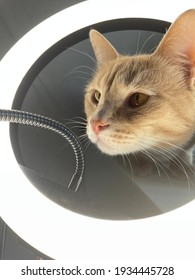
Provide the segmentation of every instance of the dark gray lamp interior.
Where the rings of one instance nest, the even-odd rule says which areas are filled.
[[[174,209],[194,199],[195,193],[193,187],[189,190],[187,182],[173,182],[164,176],[150,176],[146,178],[132,178],[130,166],[128,171],[114,158],[102,154],[86,139],[80,138],[85,157],[85,175],[78,191],[74,192],[66,187],[74,171],[75,159],[71,147],[61,137],[43,129],[12,124],[10,130],[12,144],[17,160],[25,174],[37,189],[52,200],[64,207],[78,213],[98,218],[109,219],[134,219],[154,216]],[[87,82],[90,78],[95,67],[94,55],[88,39],[88,33],[91,27],[86,27],[60,41],[41,56],[27,73],[16,94],[13,104],[13,108],[27,111],[44,115],[64,123],[75,132],[78,137],[85,133],[85,127],[75,121],[83,121],[80,117],[85,118],[83,106],[84,89]],[[127,54],[133,54],[142,52],[147,53],[152,52],[158,44],[170,23],[160,21],[137,19],[122,19],[102,23],[92,26],[106,35],[120,53]]]

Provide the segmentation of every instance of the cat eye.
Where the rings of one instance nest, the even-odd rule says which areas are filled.
[[[143,105],[148,101],[149,97],[148,95],[142,93],[136,92],[134,93],[129,97],[128,101],[128,105],[133,108],[139,107]]]
[[[92,100],[94,104],[95,102],[96,106],[99,102],[101,97],[101,93],[99,91],[95,90],[92,95]]]

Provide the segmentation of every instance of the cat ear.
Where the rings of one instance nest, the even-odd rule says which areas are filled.
[[[110,61],[115,59],[119,56],[116,50],[115,49],[107,39],[101,34],[97,31],[93,29],[92,29],[89,34],[90,40],[96,57],[98,64],[101,65],[102,63]]]
[[[178,65],[181,64],[185,68],[186,72],[190,74],[190,82],[191,86],[195,84],[195,10],[193,9],[185,12],[179,16],[171,26],[168,31],[165,35],[155,53],[161,54],[169,59],[174,63]]]

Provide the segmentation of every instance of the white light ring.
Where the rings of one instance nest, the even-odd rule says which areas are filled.
[[[194,221],[195,205],[194,201],[178,209],[157,217],[134,221],[110,221],[100,220],[79,215],[61,207],[45,197],[31,184],[21,171],[15,159],[10,142],[8,124],[1,124],[0,129],[1,136],[0,159],[0,214],[7,224],[20,236],[30,244],[45,254],[56,259],[102,260],[135,259],[141,258],[146,259],[194,259],[195,244],[190,241],[194,239],[195,233]],[[10,108],[18,87],[26,73],[35,61],[50,47],[61,39],[80,29],[103,21],[121,18],[151,18],[171,22],[183,11],[193,7],[194,1],[179,0],[175,6],[175,0],[164,3],[154,0],[138,0],[134,1],[122,0],[118,1],[90,0],[68,8],[58,13],[44,21],[25,35],[5,56],[0,63],[0,108]]]

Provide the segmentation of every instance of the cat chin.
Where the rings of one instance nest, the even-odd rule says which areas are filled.
[[[94,143],[102,153],[109,155],[116,155],[119,153],[116,153],[116,149],[113,148],[107,144],[102,141],[98,139],[97,138],[95,142],[93,138],[92,144],[93,143]]]
[[[116,155],[121,154],[119,150],[115,147],[113,147],[107,144],[101,140],[97,138],[93,137],[89,137],[89,138],[93,144],[95,144],[102,153],[112,156]]]
[[[117,152],[117,150],[111,147],[110,147],[104,143],[100,141],[96,143],[97,146],[102,153],[112,156],[120,154],[121,153]]]
[[[112,156],[122,155],[126,155],[134,152],[137,152],[137,149],[130,148],[124,147],[120,147],[120,145],[116,146],[109,145],[106,143],[100,140],[99,140],[95,143],[98,148],[102,153]]]

